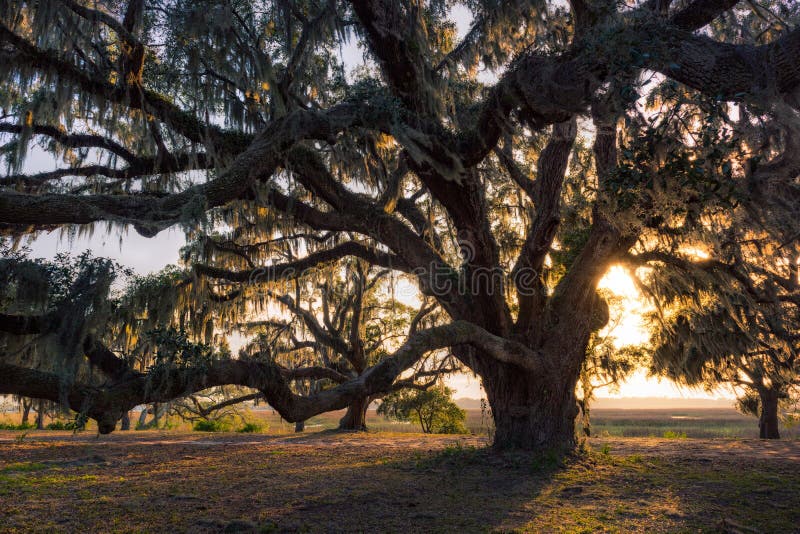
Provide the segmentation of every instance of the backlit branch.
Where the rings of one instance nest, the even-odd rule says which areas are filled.
[[[473,344],[489,355],[507,363],[514,363],[533,370],[541,369],[542,362],[539,354],[511,341],[496,337],[476,325],[462,321],[456,321],[451,324],[420,331],[411,336],[397,351],[359,376],[336,386],[308,396],[298,395],[292,392],[280,366],[263,360],[215,360],[204,369],[184,368],[155,369],[148,374],[134,373],[115,383],[103,386],[93,386],[77,383],[70,386],[67,392],[61,392],[62,382],[56,374],[0,362],[0,393],[59,401],[65,397],[71,408],[96,419],[100,433],[111,433],[122,414],[137,405],[168,401],[216,386],[235,385],[250,387],[261,391],[269,404],[289,422],[302,421],[318,414],[344,408],[356,400],[390,391],[396,379],[428,352],[455,345]]]

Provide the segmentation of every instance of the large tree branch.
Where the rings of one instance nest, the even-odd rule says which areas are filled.
[[[604,325],[608,318],[607,311],[602,325],[597,325],[594,318],[601,302],[597,295],[597,285],[614,260],[626,253],[635,241],[635,234],[625,233],[610,220],[599,205],[595,205],[592,214],[593,220],[587,241],[563,278],[559,281],[552,295],[549,307],[551,314],[547,321],[568,321],[577,327],[565,334],[564,338],[582,344],[587,343],[592,330]],[[616,116],[610,113],[601,105],[596,105],[594,119],[596,131],[593,149],[600,196],[608,193],[608,183],[617,167]],[[547,340],[556,345],[564,340]],[[582,317],[577,322],[575,317]]]
[[[136,373],[125,360],[117,356],[104,345],[89,335],[85,341],[83,346],[84,352],[91,365],[98,368],[109,378],[114,381],[119,381],[136,374]]]
[[[75,13],[81,17],[89,21],[102,23],[118,35],[120,39],[128,43],[135,44],[141,44],[137,38],[119,21],[106,12],[84,6],[72,0],[59,0]],[[130,4],[137,4],[140,0],[135,0]]]
[[[361,103],[335,106],[326,112],[298,110],[273,122],[220,176],[207,183],[194,186],[182,192],[159,197],[147,195],[32,195],[0,190],[0,223],[28,225],[84,224],[102,220],[111,220],[134,224],[141,233],[150,236],[186,218],[187,210],[193,213],[215,207],[245,196],[256,181],[269,179],[281,162],[287,150],[301,139],[329,139],[345,128],[360,122],[369,111],[369,107]],[[381,116],[379,112],[371,116]]]
[[[555,125],[550,140],[539,156],[536,180],[531,186],[535,212],[535,216],[527,232],[526,238],[512,272],[512,277],[517,289],[519,304],[519,311],[516,327],[522,331],[528,331],[532,322],[538,320],[547,297],[542,267],[555,237],[560,221],[561,192],[569,158],[577,132],[576,120],[573,120]]]
[[[171,102],[169,98],[149,89],[138,87],[133,90],[126,84],[114,85],[101,76],[83,71],[70,60],[62,58],[57,51],[40,49],[12,31],[5,24],[0,24],[0,44],[7,43],[13,46],[13,53],[0,52],[0,60],[9,65],[27,69],[33,67],[47,73],[56,75],[62,83],[71,84],[96,97],[121,106],[153,114],[189,140],[198,143],[207,142],[215,146],[220,154],[235,154],[244,149],[250,140],[249,136],[236,132],[225,131],[215,125],[206,123],[198,119],[191,113],[183,110]]]
[[[671,23],[680,28],[691,30],[702,28],[726,11],[733,8],[740,0],[694,0],[682,9],[673,14],[670,19]]]
[[[104,149],[122,158],[132,164],[138,162],[140,158],[117,142],[113,140],[99,135],[81,134],[69,134],[54,126],[38,124],[33,124],[29,126],[18,124],[5,123],[0,123],[0,132],[19,134],[26,130],[38,135],[42,135],[51,138],[63,146],[70,148],[76,148],[87,147]]]
[[[465,317],[470,307],[458,292],[457,284],[453,284],[453,277],[456,273],[426,241],[401,221],[378,207],[367,204],[359,199],[351,198],[352,203],[348,202],[347,215],[336,212],[323,212],[283,194],[273,190],[268,199],[270,206],[315,229],[322,230],[357,232],[371,237],[382,243],[396,254],[392,262],[377,261],[362,256],[362,258],[376,265],[406,272],[412,272],[418,276],[423,291],[435,295],[444,308],[454,316]],[[502,299],[502,291],[498,295]]]
[[[437,117],[439,109],[439,98],[435,92],[440,79],[427,62],[424,53],[427,47],[425,40],[426,31],[421,26],[423,17],[412,3],[397,2],[393,0],[352,0],[351,4],[364,29],[369,47],[380,63],[383,73],[393,90],[408,108],[429,117]]]
[[[267,283],[294,278],[301,276],[307,271],[323,264],[330,263],[342,258],[349,256],[359,257],[373,264],[395,269],[402,270],[405,264],[402,260],[393,255],[381,252],[354,241],[349,241],[329,248],[312,253],[301,259],[289,262],[247,270],[233,271],[202,264],[195,264],[194,268],[197,273],[203,276],[240,283]]]
[[[466,168],[480,161],[494,148],[507,125],[510,114],[517,110],[522,119],[536,129],[567,120],[571,115],[585,113],[593,94],[608,78],[633,68],[651,68],[708,95],[739,101],[762,98],[771,92],[790,94],[800,86],[800,73],[795,60],[800,52],[800,29],[796,29],[771,44],[761,46],[725,44],[691,33],[736,3],[731,0],[698,0],[674,16],[671,23],[645,7],[618,18],[613,29],[601,24],[600,34],[588,30],[567,52],[554,56],[543,56],[533,51],[523,56],[509,68],[480,105],[476,125],[460,134],[458,152]]]
[[[708,95],[736,101],[767,99],[776,95],[790,95],[796,92],[800,83],[800,70],[797,66],[797,58],[800,53],[800,28],[793,30],[774,42],[763,46],[737,45],[717,42],[705,36],[697,35],[673,27],[653,28],[656,39],[651,52],[654,56],[649,66],[675,80]]]
[[[103,165],[90,165],[58,169],[30,175],[22,174],[0,177],[0,186],[24,185],[26,194],[36,190],[48,182],[69,177],[83,177],[100,176],[120,181],[191,170],[203,170],[213,167],[213,162],[204,153],[194,154],[181,153],[163,158],[159,157],[139,158],[131,165],[121,168],[114,168]],[[83,198],[74,190],[68,194],[76,198]],[[149,195],[162,198],[168,196],[168,192],[158,195]],[[90,184],[84,184],[78,189],[90,189]],[[67,197],[67,193],[62,196]]]
[[[71,408],[85,413],[98,421],[100,433],[111,433],[122,414],[136,405],[168,401],[216,386],[235,385],[250,387],[262,391],[269,404],[287,421],[301,421],[318,414],[344,408],[357,399],[390,391],[395,380],[428,352],[455,345],[472,344],[488,355],[504,362],[522,366],[532,371],[541,371],[543,367],[541,355],[515,342],[495,336],[475,325],[464,321],[457,321],[451,324],[420,331],[413,335],[393,354],[357,377],[334,387],[308,396],[295,395],[289,387],[282,368],[268,361],[246,360],[216,360],[202,370],[193,368],[155,368],[146,374],[135,373],[121,381],[106,386],[93,386],[75,383],[62,393],[62,380],[55,374],[0,362],[0,393],[13,394],[56,401],[66,398]]]

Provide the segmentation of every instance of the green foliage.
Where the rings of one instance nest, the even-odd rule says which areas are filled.
[[[263,425],[256,423],[251,422],[247,422],[241,427],[236,430],[237,432],[242,433],[257,433],[263,431]]]
[[[669,431],[669,430],[664,432],[663,437],[663,438],[668,439],[686,439],[688,435],[684,432],[680,431],[681,432]]]
[[[172,327],[155,329],[147,334],[156,348],[154,361],[148,370],[148,388],[154,391],[158,391],[162,388],[169,388],[172,384],[172,376],[171,371],[175,369],[187,369],[200,374],[205,373],[211,366],[215,360],[230,357],[230,353],[224,353],[217,351],[210,345],[194,342],[186,332]]]
[[[195,422],[193,426],[193,430],[199,432],[223,432],[229,430],[229,426],[220,420],[200,420]]]
[[[8,464],[2,468],[2,472],[31,472],[38,471],[48,468],[47,464],[39,462],[14,462],[9,464]]]
[[[466,412],[457,406],[452,400],[452,390],[443,386],[438,386],[423,390],[402,390],[386,396],[378,408],[377,413],[393,419],[418,423],[424,433],[435,433],[462,434],[468,432],[464,424],[466,417]]]
[[[737,399],[736,406],[737,410],[744,414],[748,415],[759,416],[760,400],[758,394],[754,392],[746,392]]]
[[[0,422],[0,430],[26,430],[30,429],[35,428],[35,425],[28,423],[20,424],[6,423]]]
[[[66,430],[77,430],[82,427],[75,421],[53,421],[44,427],[48,430],[57,430],[61,431]]]

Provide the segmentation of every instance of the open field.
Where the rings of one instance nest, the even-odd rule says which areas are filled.
[[[754,417],[744,415],[733,409],[680,409],[592,409],[592,431],[595,436],[630,437],[662,437],[666,434],[696,438],[758,438],[758,420]],[[387,420],[370,411],[367,422],[370,429],[377,431],[404,432],[420,432],[417,425]],[[467,411],[466,425],[472,434],[483,435],[489,433],[491,420],[485,413],[475,409]],[[314,417],[306,423],[309,430],[326,430],[336,428],[342,413],[335,412]],[[291,432],[294,426],[281,422],[280,417],[272,415],[270,411],[254,412],[256,418],[263,422],[270,431]],[[782,429],[782,436],[791,438],[797,436],[799,428],[787,428]]]
[[[758,422],[755,417],[743,415],[733,409],[664,408],[654,409],[615,409],[592,409],[592,432],[594,436],[627,437],[647,437],[684,436],[690,438],[758,438]],[[294,433],[294,424],[285,422],[271,409],[250,409],[242,411],[242,417],[230,423],[230,431],[240,428],[245,421],[256,423],[265,432],[272,434]],[[420,432],[419,425],[389,420],[370,410],[367,417],[367,423],[370,430],[380,432]],[[476,409],[467,409],[466,426],[473,435],[488,435],[491,430],[491,419],[488,414]],[[335,429],[344,411],[326,413],[309,419],[306,423],[306,431],[313,432]],[[169,429],[183,431],[191,430],[191,425],[173,417],[166,422]],[[783,427],[781,436],[792,439],[800,436],[800,427],[789,428]],[[18,423],[20,416],[16,413],[0,414],[0,423]],[[132,414],[134,425],[137,414],[134,410]],[[88,430],[93,430],[92,422]]]
[[[216,434],[147,431],[98,437],[89,433],[31,432],[19,440],[19,432],[0,432],[0,532],[54,531],[147,532],[334,532],[338,531],[441,532],[523,531],[538,532],[731,532],[752,527],[763,532],[791,532],[800,530],[800,444],[796,441],[764,442],[756,440],[685,440],[598,438],[589,441],[587,453],[563,460],[516,454],[499,455],[484,449],[485,438],[388,433],[346,434],[327,432],[300,435]]]
[[[647,409],[643,410],[623,409],[598,409],[592,411],[592,430],[594,435],[603,436],[634,437],[662,437],[667,433],[678,435],[684,434],[690,438],[758,438],[758,421],[755,417],[742,414],[733,409],[682,409]],[[799,427],[789,428],[781,426],[782,437],[793,438],[798,436]]]

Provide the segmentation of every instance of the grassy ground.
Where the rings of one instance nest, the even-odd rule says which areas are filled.
[[[599,439],[588,442],[590,451],[566,460],[517,454],[500,455],[484,449],[485,438],[418,435],[407,433],[273,435],[224,433],[212,434],[148,431],[98,437],[87,433],[45,432],[0,432],[0,532],[111,532],[339,532],[343,531],[442,532],[522,531],[533,532],[720,532],[753,528],[766,532],[794,532],[800,524],[800,442],[768,443],[750,440]]]

